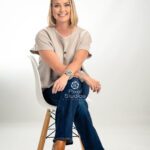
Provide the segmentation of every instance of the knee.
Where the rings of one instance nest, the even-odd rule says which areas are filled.
[[[74,77],[68,81],[68,87],[73,90],[76,91],[81,91],[79,93],[81,98],[86,99],[89,94],[89,87],[86,82],[81,82],[79,78]]]
[[[68,79],[68,84],[71,84],[76,83],[81,84],[81,82],[79,78],[74,77],[72,78],[69,80]]]
[[[79,78],[74,77],[69,80],[68,81],[66,88],[68,89],[77,90],[81,89],[81,82]]]

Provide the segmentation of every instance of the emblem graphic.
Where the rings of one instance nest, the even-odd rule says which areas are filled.
[[[77,81],[73,81],[71,84],[71,88],[75,90],[79,88],[79,83]]]

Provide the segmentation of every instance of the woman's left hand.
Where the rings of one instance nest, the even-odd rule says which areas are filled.
[[[88,75],[84,73],[83,75],[82,73],[82,76],[83,80],[87,83],[93,92],[95,92],[99,93],[101,89],[101,85],[100,82],[92,78]]]
[[[55,81],[52,89],[52,93],[55,94],[59,91],[63,91],[66,86],[69,79],[69,77],[67,75],[63,74],[64,75],[60,75],[62,76],[60,77]]]

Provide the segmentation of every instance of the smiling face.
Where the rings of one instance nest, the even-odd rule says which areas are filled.
[[[52,14],[56,21],[56,23],[65,23],[69,24],[70,23],[71,9],[71,5],[70,0],[52,0],[52,7],[51,5],[52,9]]]

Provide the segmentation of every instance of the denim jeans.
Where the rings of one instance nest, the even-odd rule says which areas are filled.
[[[52,94],[52,87],[48,88],[43,91],[43,95],[45,99],[49,104],[57,106],[56,113],[56,124],[55,122],[56,127],[56,131],[55,135],[54,142],[57,140],[66,140],[66,144],[71,144],[73,143],[72,138],[72,131],[73,121],[79,134],[85,150],[104,150],[104,149],[96,131],[93,125],[91,117],[88,109],[88,105],[86,101],[86,99],[89,93],[89,87],[85,82],[81,82],[78,78],[74,77],[72,79],[68,80],[68,82],[64,90],[55,94]]]

